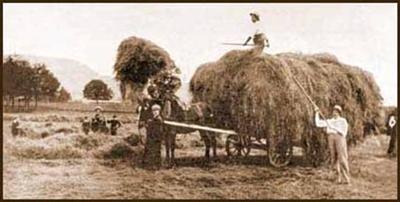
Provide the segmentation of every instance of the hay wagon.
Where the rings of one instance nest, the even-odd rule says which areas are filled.
[[[221,129],[204,126],[196,125],[194,124],[180,123],[172,121],[164,121],[164,124],[175,126],[207,131],[222,134],[226,134],[228,135],[225,142],[225,146],[226,152],[228,156],[238,156],[243,155],[247,157],[252,149],[257,149],[264,150],[268,152],[268,159],[271,164],[275,167],[281,167],[285,166],[289,164],[293,155],[293,146],[299,145],[299,141],[293,141],[293,138],[287,135],[280,135],[279,138],[275,137],[273,138],[268,136],[257,139],[256,137],[248,135],[243,135],[236,132],[232,130]]]
[[[249,155],[252,149],[264,150],[268,152],[268,159],[271,165],[275,167],[281,167],[285,166],[289,164],[292,158],[293,154],[293,142],[290,137],[283,135],[280,139],[275,138],[271,138],[265,137],[259,138],[248,135],[236,134],[231,134],[227,136],[225,143],[225,149],[228,156],[238,156],[242,155],[247,156]]]

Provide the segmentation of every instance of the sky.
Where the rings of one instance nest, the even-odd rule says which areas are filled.
[[[127,37],[136,36],[150,40],[166,50],[181,70],[183,82],[188,82],[198,66],[204,63],[217,60],[225,53],[233,49],[243,49],[247,47],[220,45],[224,42],[243,43],[253,30],[250,21],[249,12],[256,11],[261,15],[261,22],[272,46],[265,51],[273,54],[283,52],[319,53],[326,52],[336,55],[341,62],[359,67],[372,73],[381,90],[385,105],[397,105],[397,4],[326,4],[297,3],[209,4],[178,4],[134,3],[116,4],[47,4],[43,3],[29,4],[19,4],[3,3],[3,54],[24,54],[75,59],[103,75],[112,75],[119,43]]]

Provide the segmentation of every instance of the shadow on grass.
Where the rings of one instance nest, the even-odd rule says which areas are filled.
[[[270,167],[272,166],[269,162],[268,155],[252,155],[250,156],[236,156],[232,157],[224,156],[219,156],[215,158],[211,158],[208,162],[204,157],[181,157],[175,159],[175,166],[178,167],[215,167],[219,164],[228,165],[245,165],[266,166]],[[309,165],[302,156],[293,156],[291,162],[286,167],[298,166],[305,167],[309,166]]]

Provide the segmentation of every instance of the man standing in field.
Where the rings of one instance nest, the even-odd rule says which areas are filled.
[[[100,130],[100,132],[104,132],[104,130],[106,127],[106,122],[105,117],[101,114],[103,110],[100,106],[97,106],[95,109],[95,115],[92,119],[92,125],[91,125],[93,133],[94,132],[96,132]]]
[[[19,129],[20,121],[18,117],[16,118],[12,121],[11,128],[11,132],[13,136],[17,136],[19,133]]]
[[[144,151],[143,162],[144,166],[151,169],[159,169],[161,166],[161,146],[163,131],[163,120],[160,113],[161,109],[161,106],[157,104],[153,104],[151,107],[151,116],[146,122],[147,127],[146,128],[146,139]]]
[[[342,109],[339,105],[335,105],[333,109],[333,118],[326,120],[321,120],[319,115],[320,111],[318,107],[314,110],[316,111],[315,117],[316,127],[325,127],[328,134],[328,142],[330,153],[331,158],[331,162],[336,168],[338,177],[337,179],[338,183],[341,183],[341,178],[343,174],[344,179],[345,177],[346,184],[350,184],[350,172],[348,162],[348,154],[347,149],[346,136],[348,132],[348,124],[346,119],[341,116]]]
[[[390,137],[389,147],[387,153],[392,156],[397,154],[397,123],[394,112],[389,116],[389,118],[388,122],[387,127],[388,134]]]
[[[90,130],[90,121],[87,116],[85,116],[82,122],[82,129],[85,134],[88,135]]]
[[[251,13],[250,13],[252,24],[253,22],[254,28],[254,32],[253,36],[249,36],[243,45],[247,45],[252,38],[255,46],[254,49],[256,55],[260,55],[263,51],[264,47],[269,47],[269,42],[266,36],[263,32],[263,28],[261,23],[260,20],[260,16],[258,13],[254,12],[253,12]]]
[[[117,121],[117,116],[115,115],[114,114],[112,119],[107,121],[107,122],[111,124],[110,125],[111,135],[113,136],[117,135],[117,129],[121,127],[122,125],[120,121],[118,119]]]

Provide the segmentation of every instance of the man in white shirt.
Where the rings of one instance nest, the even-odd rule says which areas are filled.
[[[263,32],[263,29],[260,20],[260,16],[258,13],[254,12],[252,12],[251,14],[250,12],[251,19],[253,23],[255,32],[254,33],[253,37],[251,36],[249,36],[243,45],[247,45],[249,41],[253,38],[253,41],[255,46],[254,50],[257,55],[261,54],[265,46],[268,47],[269,47],[269,43],[267,38]]]
[[[348,124],[345,118],[341,117],[342,109],[339,105],[335,105],[333,109],[333,118],[326,120],[321,120],[319,113],[319,108],[315,109],[316,112],[315,117],[316,127],[325,127],[328,134],[328,142],[332,164],[335,166],[338,174],[338,183],[341,183],[342,174],[345,179],[347,184],[350,184],[350,172],[348,162],[348,158],[346,138],[348,131]]]
[[[18,116],[17,118],[15,118],[12,122],[11,126],[11,130],[13,137],[19,135],[20,127],[19,129],[20,125],[20,120]]]

